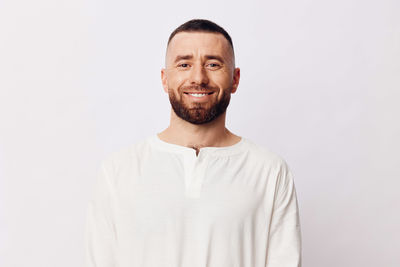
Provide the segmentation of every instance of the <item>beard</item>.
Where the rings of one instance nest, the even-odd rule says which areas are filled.
[[[222,95],[221,100],[214,103],[209,107],[205,107],[209,104],[202,102],[200,103],[193,101],[190,108],[185,102],[184,104],[183,88],[181,88],[182,96],[178,100],[173,90],[168,90],[169,98],[172,108],[178,117],[184,120],[193,124],[204,124],[212,121],[224,113],[229,105],[230,99],[230,92],[232,88],[229,90],[221,90]],[[205,87],[189,86],[191,87],[185,87],[185,89],[194,89],[198,91]],[[215,88],[206,88],[208,90],[213,89],[215,95],[216,93]]]

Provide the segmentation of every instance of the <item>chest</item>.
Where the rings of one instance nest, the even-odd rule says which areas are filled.
[[[162,231],[166,225],[184,225],[196,228],[208,227],[215,227],[223,231],[256,222],[265,225],[265,201],[268,178],[263,167],[256,164],[249,164],[239,159],[219,158],[210,158],[201,160],[193,157],[180,157],[172,158],[168,157],[162,160],[141,162],[141,164],[123,169],[119,172],[118,183],[114,201],[114,206],[118,222],[132,226],[142,231]]]

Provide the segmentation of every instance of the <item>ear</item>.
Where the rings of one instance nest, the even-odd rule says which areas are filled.
[[[167,78],[166,70],[167,69],[163,68],[161,70],[161,79],[163,88],[166,93],[168,93]]]
[[[231,93],[235,93],[239,84],[240,76],[240,68],[235,68],[233,74],[233,80],[232,89]]]

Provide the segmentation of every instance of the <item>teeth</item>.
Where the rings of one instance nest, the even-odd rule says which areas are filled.
[[[201,97],[206,95],[208,94],[189,94],[196,97]]]

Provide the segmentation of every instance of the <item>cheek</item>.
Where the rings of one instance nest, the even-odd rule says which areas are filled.
[[[215,74],[211,76],[210,76],[213,83],[221,89],[225,89],[231,87],[232,85],[233,80],[233,76],[228,74],[229,73],[218,73],[220,74]]]
[[[168,87],[172,89],[176,90],[183,85],[186,79],[184,76],[185,75],[177,75],[173,74],[168,77]]]

